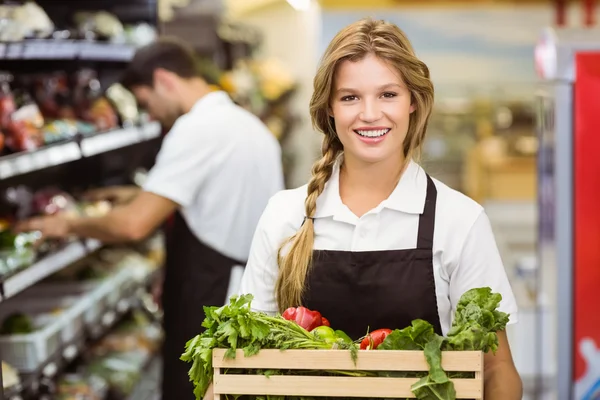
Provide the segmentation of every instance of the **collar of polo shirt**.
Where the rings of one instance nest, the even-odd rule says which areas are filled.
[[[217,90],[208,93],[201,97],[194,105],[191,110],[191,112],[196,112],[201,111],[212,108],[213,106],[218,105],[225,103],[231,103],[232,101],[228,94],[221,90]]]
[[[424,209],[427,185],[427,180],[425,172],[415,161],[411,160],[395,189],[389,197],[381,203],[379,207],[373,211],[378,211],[382,208],[386,208],[410,214],[421,214]],[[334,165],[332,175],[326,184],[322,193],[317,200],[317,206],[314,218],[320,218],[335,217],[345,212],[347,208],[343,203],[340,196],[339,186],[340,166],[344,159],[340,156]]]

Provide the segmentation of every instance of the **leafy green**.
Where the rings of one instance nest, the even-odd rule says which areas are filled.
[[[423,350],[427,344],[437,336],[432,325],[428,322],[420,319],[413,320],[411,326],[405,328],[401,330],[395,330],[387,336],[385,340],[378,346],[378,349],[383,350]]]
[[[444,340],[442,336],[434,335],[436,336],[426,343],[424,350],[425,357],[430,369],[428,375],[420,379],[417,383],[413,384],[411,388],[413,392],[418,399],[429,400],[442,400],[455,399],[456,395],[454,386],[442,368],[441,363],[442,354],[441,351],[441,346]]]
[[[509,320],[508,314],[502,312],[497,309],[502,299],[500,293],[493,293],[489,287],[472,289],[464,293],[460,298],[451,328],[446,338],[435,333],[433,327],[429,322],[421,320],[414,320],[410,326],[403,329],[393,331],[378,348],[378,350],[423,350],[429,367],[429,373],[412,386],[412,390],[417,399],[428,400],[455,400],[456,396],[454,385],[442,368],[441,363],[441,351],[451,350],[462,351],[470,350],[488,352],[497,350],[498,346],[497,332],[504,330]],[[382,371],[379,376],[407,377],[411,374],[404,372],[389,372]],[[464,377],[464,373],[454,372],[452,378]]]
[[[500,294],[492,292],[490,288],[478,288],[467,291],[459,300],[452,325],[446,338],[436,334],[434,328],[429,322],[419,319],[413,320],[409,327],[393,330],[379,346],[377,350],[423,350],[429,368],[428,372],[381,371],[377,372],[353,371],[319,371],[320,376],[375,376],[408,377],[419,379],[411,388],[418,400],[456,400],[456,394],[452,379],[472,377],[472,373],[456,372],[446,373],[442,367],[442,351],[455,350],[496,351],[498,347],[497,332],[505,329],[510,317],[497,309],[502,299]],[[186,350],[181,359],[192,364],[188,375],[195,386],[196,399],[202,399],[212,379],[212,349],[217,348],[227,349],[226,357],[235,357],[237,349],[243,349],[245,357],[255,355],[262,349],[349,349],[353,360],[357,359],[358,350],[357,344],[335,331],[323,328],[313,333],[308,332],[292,321],[288,321],[279,316],[273,317],[251,311],[250,306],[252,295],[231,297],[229,304],[222,307],[205,307],[204,332],[186,343]],[[249,370],[230,370],[223,373],[244,373],[261,374],[267,376],[289,374],[304,375],[315,375],[316,371]],[[236,399],[261,400],[316,400],[311,397],[269,396],[229,396]]]
[[[332,342],[321,339],[304,329],[294,322],[286,320],[281,317],[272,317],[265,314],[251,311],[250,305],[253,295],[232,296],[229,304],[221,307],[204,307],[205,319],[202,325],[206,330],[186,343],[185,351],[180,358],[187,363],[191,362],[192,366],[189,371],[189,376],[195,387],[194,392],[197,399],[202,399],[212,379],[212,352],[214,348],[222,348],[227,349],[225,357],[230,358],[235,358],[237,349],[242,349],[246,358],[256,354],[262,349],[330,349],[334,347],[351,350],[351,356],[356,359],[357,347],[353,342],[349,343],[342,339]],[[269,371],[269,376],[274,373]]]
[[[498,347],[498,338],[496,332],[504,330],[509,320],[509,315],[498,310],[502,297],[500,293],[493,293],[489,287],[472,289],[463,294],[459,301],[452,326],[448,333],[447,338],[443,346],[443,350],[479,350],[485,352],[491,351],[495,353]]]

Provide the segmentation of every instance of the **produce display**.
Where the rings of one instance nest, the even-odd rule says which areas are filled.
[[[161,332],[159,328],[152,324],[148,318],[140,312],[134,312],[130,318],[122,322],[116,329],[95,345],[90,348],[89,353],[90,360],[85,367],[87,375],[99,378],[106,382],[110,389],[113,398],[126,398],[133,391],[143,372],[145,365],[157,350],[161,339]]]
[[[35,232],[14,234],[10,229],[10,225],[5,220],[0,222],[0,277],[14,273],[30,265],[34,262],[36,255],[36,251],[34,248],[34,244],[40,237],[39,233]]]
[[[56,187],[49,187],[33,192],[22,186],[13,192],[11,201],[15,204],[16,209],[12,215],[4,215],[4,218],[0,218],[0,279],[8,277],[32,265],[39,257],[61,249],[65,242],[56,240],[40,243],[41,235],[38,231],[15,234],[12,230],[13,220],[39,215],[53,215],[60,213],[76,216],[98,217],[104,215],[110,211],[112,207],[111,203],[106,201],[91,201],[79,200],[72,195]]]
[[[42,8],[33,1],[28,1],[21,4],[14,2],[8,2],[8,4],[0,4],[0,41],[9,42],[16,42],[28,39],[83,40],[106,41],[136,45],[143,45],[153,40],[157,36],[156,29],[145,23],[130,25],[124,25],[115,15],[103,10],[94,12],[86,11],[75,12],[69,28],[57,30],[53,22]]]
[[[11,74],[0,72],[0,149],[6,153],[36,150],[45,145],[71,139],[79,134],[84,136],[117,128],[123,125],[130,125],[139,122],[140,115],[134,96],[119,84],[114,84],[103,90],[96,71],[84,68],[71,75],[62,72],[28,75],[19,75],[17,79]]]
[[[263,349],[333,349],[346,350],[355,362],[362,351],[391,350],[416,350],[424,352],[429,368],[429,373],[413,373],[357,371],[322,372],[329,375],[399,377],[419,379],[412,387],[413,394],[419,399],[455,400],[456,394],[452,379],[466,377],[464,373],[447,373],[443,370],[441,362],[442,351],[470,351],[495,352],[498,347],[497,331],[504,331],[510,315],[497,310],[502,298],[499,293],[493,293],[489,287],[471,289],[463,294],[458,304],[451,328],[446,337],[436,334],[432,325],[424,320],[414,320],[410,326],[400,329],[381,328],[353,342],[345,333],[325,325],[327,321],[318,312],[300,308],[286,310],[282,315],[273,316],[251,311],[252,295],[233,296],[228,304],[222,307],[204,307],[206,317],[202,325],[206,330],[188,342],[181,359],[192,364],[189,375],[195,387],[194,393],[197,399],[202,399],[212,380],[212,351],[216,348],[227,349],[226,357],[235,357],[236,349],[243,349],[245,357],[251,357]],[[259,370],[253,372],[268,376],[286,374],[302,374],[302,371]],[[247,396],[250,400],[282,400],[283,396]],[[303,396],[301,400],[313,399]]]

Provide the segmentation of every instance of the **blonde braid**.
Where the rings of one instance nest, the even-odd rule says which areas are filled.
[[[279,311],[282,312],[289,307],[301,305],[307,276],[312,262],[312,256],[314,241],[314,224],[313,219],[316,209],[317,199],[324,189],[326,183],[331,176],[336,159],[342,150],[342,146],[336,135],[326,135],[323,143],[322,158],[313,165],[312,172],[312,177],[308,184],[305,206],[306,217],[303,224],[295,235],[286,240],[280,248],[278,253],[279,273],[275,289]],[[290,243],[289,252],[284,257],[282,253],[283,248]]]

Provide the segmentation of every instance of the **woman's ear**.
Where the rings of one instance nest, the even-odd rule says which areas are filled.
[[[416,105],[414,103],[412,104],[411,105],[409,109],[409,113],[413,113],[416,109]]]

